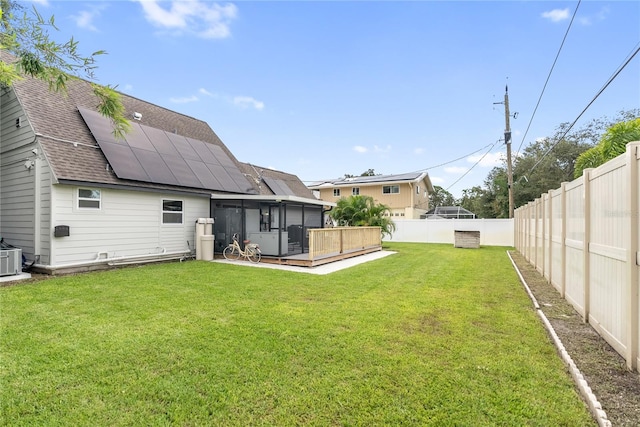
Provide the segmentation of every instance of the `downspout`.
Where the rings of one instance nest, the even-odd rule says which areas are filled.
[[[39,159],[38,152],[35,151],[36,156],[33,162],[35,171],[34,176],[35,181],[34,184],[34,246],[34,261],[39,261],[41,250],[41,215],[42,211],[41,200],[41,160]],[[38,150],[36,147],[34,150]]]

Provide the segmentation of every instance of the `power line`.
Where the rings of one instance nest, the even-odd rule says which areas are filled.
[[[500,140],[497,140],[497,141],[493,143],[487,152],[470,168],[453,183],[448,187],[446,188],[446,192],[447,191],[455,185],[471,171],[476,166],[490,153],[493,148]]]
[[[447,165],[463,159],[479,152],[490,146],[492,146],[496,144],[494,143],[492,144],[488,144],[475,151],[455,159],[450,161],[433,166],[427,167],[427,168],[416,171],[417,172],[425,171]]]
[[[579,0],[577,4],[572,17],[559,48],[541,92],[527,127],[517,151],[519,153],[522,146],[530,129],[531,125],[546,89],[546,88],[559,57],[575,18],[579,7],[582,0]]]
[[[633,51],[613,75],[609,79],[597,93],[588,104],[582,111],[578,116],[558,139],[556,143],[552,145],[532,167],[528,173],[529,175],[551,151],[561,142],[576,123],[582,116],[587,110],[604,91],[640,51],[640,43],[638,43],[635,48],[635,51]]]
[[[463,159],[479,152],[490,146],[493,147],[495,143],[492,144],[490,143],[470,153],[464,155],[460,157],[440,164],[415,171],[415,173],[420,172],[426,171],[432,169],[433,169],[447,165]],[[320,182],[324,180],[302,180],[303,183],[312,182],[310,183]]]

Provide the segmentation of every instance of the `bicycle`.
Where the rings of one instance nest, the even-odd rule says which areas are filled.
[[[232,238],[233,242],[231,243],[224,249],[223,254],[224,258],[228,260],[238,260],[242,257],[254,263],[260,262],[261,258],[261,251],[258,244],[252,243],[248,240],[244,240],[243,242],[245,245],[245,250],[243,251],[240,246],[238,242],[238,234],[235,232]]]

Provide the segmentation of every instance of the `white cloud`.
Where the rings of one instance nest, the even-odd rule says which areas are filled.
[[[446,167],[444,168],[445,172],[452,174],[460,174],[464,173],[468,171],[468,168],[466,167],[462,167],[454,166],[452,167]]]
[[[366,147],[357,145],[353,147],[353,150],[359,153],[364,153],[368,152],[368,149]]]
[[[201,88],[197,91],[201,94],[204,95],[211,97],[213,97],[216,96],[212,93],[203,88]]]
[[[484,167],[492,167],[504,165],[503,164],[505,157],[504,153],[490,153],[486,155],[476,155],[468,157],[467,161],[474,164],[479,161],[479,166]]]
[[[390,152],[392,148],[390,147],[392,146],[388,145],[385,147],[379,147],[378,145],[374,145],[374,152],[379,153],[385,153]]]
[[[174,98],[170,98],[170,101],[174,103],[181,103],[179,104],[186,103],[194,102],[198,101],[198,97],[194,95],[188,97]]]
[[[567,8],[563,9],[554,9],[550,11],[544,12],[540,15],[544,18],[549,20],[553,22],[558,22],[563,21],[569,18],[569,10],[570,9]]]
[[[430,176],[430,181],[431,179],[432,184],[441,184],[445,182],[446,181],[442,178],[437,176]]]
[[[231,36],[230,25],[231,21],[237,17],[237,7],[230,3],[224,5],[198,0],[172,0],[168,9],[163,8],[158,0],[136,0],[141,4],[146,19],[155,26],[169,30],[194,34],[199,37],[208,39],[215,38],[225,38]]]
[[[423,148],[417,148],[413,150],[413,153],[417,155],[420,155],[424,153],[425,151],[425,149]]]
[[[578,18],[578,22],[582,25],[587,26],[591,25],[595,22],[602,21],[606,19],[610,11],[608,7],[605,6],[592,16],[583,16]]]
[[[133,90],[133,86],[130,84],[125,84],[122,89],[125,92],[131,92]]]
[[[100,8],[93,8],[91,11],[87,10],[80,11],[77,15],[71,15],[71,17],[75,22],[78,27],[90,30],[96,32],[98,31],[97,27],[93,23],[94,19],[100,15]]]
[[[257,110],[264,110],[264,103],[255,99],[251,97],[243,96],[237,96],[233,98],[233,104],[242,108],[254,108]]]

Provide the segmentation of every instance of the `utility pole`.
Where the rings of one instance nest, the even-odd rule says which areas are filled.
[[[504,137],[506,146],[507,166],[508,199],[509,201],[509,218],[513,218],[514,214],[513,176],[512,169],[511,142],[510,116],[508,92],[508,86],[505,86],[504,104],[505,108],[505,130]]]

